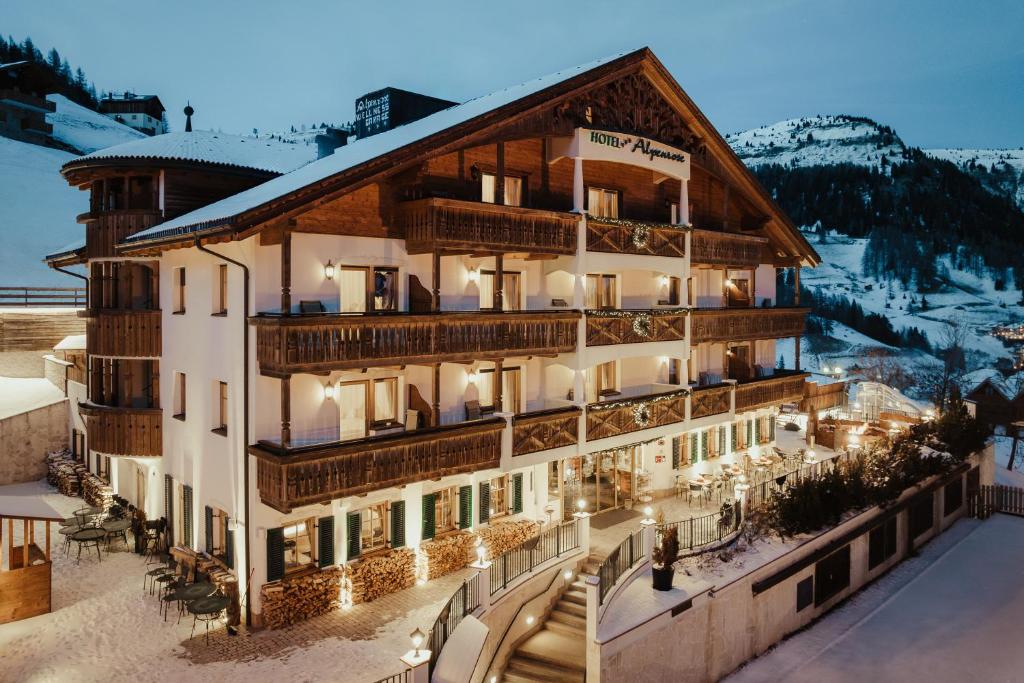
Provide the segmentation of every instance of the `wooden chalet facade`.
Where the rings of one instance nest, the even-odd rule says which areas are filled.
[[[265,585],[337,564],[353,573],[363,557],[434,543],[439,537],[507,519],[569,516],[579,499],[594,513],[668,494],[684,467],[713,468],[719,458],[740,459],[772,443],[776,410],[805,396],[798,349],[807,308],[777,306],[777,269],[817,265],[818,257],[649,49],[644,49],[511,88],[339,147],[333,154],[272,180],[236,175],[192,212],[168,211],[151,197],[170,197],[168,186],[131,182],[138,170],[121,162],[64,170],[71,181],[100,194],[88,216],[84,258],[91,264],[88,419],[100,429],[132,429],[128,438],[104,440],[123,455],[161,455],[164,476],[189,488],[189,506],[218,510],[237,523],[235,562],[253,570],[249,601],[255,614],[278,608]],[[776,372],[776,343],[795,338],[797,369]],[[120,177],[130,189],[123,209],[108,206],[106,184]],[[149,418],[158,408],[163,450],[142,453],[154,443]],[[166,165],[162,179],[208,172]],[[130,367],[131,392],[119,390]]]

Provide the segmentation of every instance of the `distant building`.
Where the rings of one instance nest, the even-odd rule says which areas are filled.
[[[111,94],[103,98],[100,102],[99,112],[117,121],[148,135],[159,135],[167,132],[168,128],[164,115],[165,109],[157,95],[140,95],[127,91],[121,95]]]
[[[0,136],[35,144],[51,145],[52,125],[46,122],[46,114],[55,111],[56,105],[46,99],[46,93],[57,91],[57,85],[51,71],[41,65],[25,61],[0,64]]]
[[[998,426],[1008,427],[1012,422],[1024,420],[1024,373],[1019,373],[1010,377],[1003,377],[998,371],[990,369],[973,372],[964,378],[964,385],[969,388],[963,397],[976,405],[976,417],[981,421],[993,427]]]

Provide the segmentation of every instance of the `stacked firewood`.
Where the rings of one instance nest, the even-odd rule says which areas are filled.
[[[54,468],[53,476],[58,491],[65,496],[78,497],[81,493],[80,478],[89,473],[84,465],[70,461],[56,461],[53,466]]]
[[[87,473],[82,476],[81,486],[82,496],[86,502],[91,506],[101,508],[105,511],[109,510],[113,502],[113,490],[97,476],[91,473]]]
[[[468,562],[475,558],[474,548],[476,536],[465,532],[459,532],[454,534],[422,543],[420,547],[422,552],[426,557],[427,579],[431,580],[449,574],[465,567]]]
[[[300,622],[336,609],[338,605],[342,569],[335,567],[329,567],[315,572],[271,583],[264,584],[261,588],[263,626],[269,629],[274,629]]]
[[[382,554],[369,557],[343,567],[344,577],[350,586],[351,602],[355,604],[371,601],[385,595],[414,586],[416,563],[415,552],[408,548],[400,548]]]
[[[205,572],[209,577],[209,581],[217,587],[219,592],[231,600],[227,610],[228,625],[237,626],[240,622],[240,608],[238,584],[237,579],[233,573],[224,567],[221,562],[203,553],[198,553],[189,548],[178,546],[171,548],[170,553],[179,562],[179,572],[190,580],[195,580],[195,571]]]
[[[539,523],[533,520],[519,520],[494,524],[481,528],[477,533],[487,551],[486,558],[491,559],[497,557],[529,540],[538,534],[540,527]]]
[[[60,467],[67,464],[73,463],[70,452],[66,449],[54,451],[47,454],[47,483],[55,488],[58,484],[58,478],[57,474]]]

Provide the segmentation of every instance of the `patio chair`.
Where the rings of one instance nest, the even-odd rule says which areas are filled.
[[[706,493],[706,487],[702,485],[688,482],[688,493],[687,498],[688,504],[692,504],[694,498],[695,496],[700,502],[704,497]]]
[[[144,594],[147,589],[147,585],[151,580],[155,585],[155,579],[160,576],[162,576],[171,572],[171,571],[166,564],[170,557],[164,556],[164,564],[153,569],[147,571],[144,576]],[[150,592],[152,595],[153,586],[149,586]]]
[[[177,597],[176,592],[178,588],[183,588],[186,584],[185,576],[179,576],[167,584],[165,594],[160,598],[161,604],[161,609],[163,616],[164,622],[166,622],[170,603],[177,601],[179,610],[179,620],[180,622],[181,601]]]
[[[300,313],[309,314],[326,313],[326,308],[321,300],[301,300],[299,305],[300,307]]]
[[[144,536],[145,546],[144,555],[147,556],[147,564],[157,561],[157,555],[160,549],[160,539],[165,530],[166,522],[162,519],[146,521],[144,527],[145,531]]]

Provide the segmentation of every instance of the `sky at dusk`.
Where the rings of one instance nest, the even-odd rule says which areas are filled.
[[[863,114],[894,127],[908,144],[923,147],[1020,147],[1024,139],[1024,2],[787,0],[688,2],[570,2],[521,0],[514,3],[422,1],[334,2],[207,1],[148,2],[4,0],[0,5],[0,32],[20,40],[29,35],[44,53],[53,46],[75,66],[81,66],[98,89],[158,94],[165,104],[172,129],[181,130],[186,99],[196,108],[195,127],[241,133],[283,131],[293,125],[352,120],[354,98],[388,85],[460,101],[613,53],[649,46],[722,133],[817,113]]]

